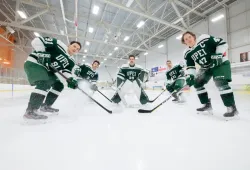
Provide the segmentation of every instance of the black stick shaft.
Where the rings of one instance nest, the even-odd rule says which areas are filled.
[[[79,90],[87,96],[98,105],[106,111],[111,114],[112,114],[112,111],[108,109],[101,104],[97,101],[84,91],[80,88],[78,87],[76,88]],[[60,75],[66,80],[68,80],[68,78],[62,73],[58,71],[55,67],[51,66],[52,69]]]

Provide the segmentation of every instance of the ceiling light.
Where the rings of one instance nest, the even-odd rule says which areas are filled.
[[[90,45],[90,42],[86,41],[86,44],[87,46]]]
[[[126,2],[126,7],[130,7],[134,0],[128,0],[127,4]]]
[[[94,6],[92,12],[93,14],[97,15],[99,11],[99,6],[95,5]]]
[[[144,52],[144,55],[148,55],[147,51],[145,54]]]
[[[86,58],[85,54],[83,57],[84,58]]]
[[[142,27],[145,23],[144,21],[140,21],[137,25],[137,29],[138,28]]]
[[[83,59],[82,61],[84,62],[86,60]]]
[[[84,51],[86,54],[88,50],[86,49]]]
[[[161,48],[165,45],[159,45],[158,48]]]
[[[63,35],[64,35],[64,31],[62,30],[60,30],[60,34]]]
[[[222,14],[218,16],[213,18],[213,19],[210,21],[215,22],[225,17],[224,16],[223,14]]]
[[[88,30],[90,33],[93,33],[94,29],[91,27],[89,27]]]
[[[40,37],[40,34],[36,32],[34,32],[34,35],[38,37]]]
[[[106,39],[105,38],[104,43],[107,43],[108,40]]]
[[[21,18],[26,19],[27,17],[27,16],[23,11],[19,11],[19,9],[17,12],[20,16]]]
[[[135,57],[135,59],[138,59],[138,57]]]
[[[115,47],[114,50],[118,50],[118,47]]]
[[[124,41],[127,41],[130,37],[129,36],[125,36]]]
[[[100,63],[103,64],[103,62]]]
[[[113,53],[109,53],[109,56],[113,55],[111,54]]]
[[[103,59],[106,61],[107,59],[108,58]]]
[[[180,40],[182,37],[182,35],[180,35],[175,38],[178,40]]]

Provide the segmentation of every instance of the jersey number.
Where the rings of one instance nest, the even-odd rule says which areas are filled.
[[[199,64],[202,65],[206,64],[207,62],[206,58],[204,57],[203,57],[199,60]]]

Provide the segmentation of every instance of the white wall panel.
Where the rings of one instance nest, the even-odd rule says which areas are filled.
[[[246,25],[247,19],[246,13],[241,13],[243,14],[240,14],[230,19],[230,32],[236,31],[240,29],[245,28],[247,24]]]
[[[250,0],[242,0],[232,5],[229,10],[229,16],[232,17],[237,15],[245,11],[246,10],[246,6],[247,2],[245,2]]]
[[[201,22],[197,25],[192,28],[192,31],[199,34],[208,34],[208,24],[207,20],[205,20]]]
[[[238,32],[233,32],[231,35],[231,47],[233,48],[241,46],[246,44],[249,43],[249,33],[247,29],[243,29],[245,30],[236,31]]]
[[[249,28],[250,24],[250,11],[247,11],[246,18],[246,24]],[[250,4],[249,3],[249,5],[250,5]]]

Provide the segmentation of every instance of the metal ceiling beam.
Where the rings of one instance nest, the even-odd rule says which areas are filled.
[[[63,0],[60,0],[60,5],[63,18],[64,25],[65,29],[65,34],[67,35],[68,33],[66,20],[64,11],[64,7]],[[67,36],[67,40],[69,44],[69,37]]]
[[[45,9],[41,11],[32,16],[31,16],[26,19],[21,21],[20,24],[23,24],[32,20],[37,17],[39,17],[39,16],[44,14],[48,12],[49,10],[50,9]]]
[[[188,27],[184,20],[184,19],[181,15],[175,3],[174,2],[173,0],[171,3],[171,4],[176,13],[179,18],[182,18],[181,22],[184,27],[187,28]]]
[[[20,4],[20,0],[16,0],[16,4],[15,17],[15,23],[17,21],[18,17],[18,12],[17,12],[19,9]]]
[[[221,4],[224,4],[228,2],[230,0],[224,0],[220,2],[222,3],[220,4],[218,4],[209,9],[202,13],[206,15],[214,10],[220,6],[221,6]]]
[[[62,35],[58,32],[55,32],[43,29],[27,26],[21,25],[16,23],[12,23],[0,21],[0,25],[10,26],[31,31],[35,31],[48,34],[55,35],[63,36],[67,36],[71,38],[76,38],[75,35]],[[130,46],[124,45],[113,43],[107,43],[107,44],[115,47],[117,47],[115,46],[120,47],[128,49],[135,50],[143,51],[156,52],[154,51],[149,50],[138,48],[137,48]],[[106,44],[105,42],[98,40],[87,38],[83,36],[78,36],[79,39],[81,39],[91,42],[101,43],[102,44]]]
[[[36,7],[43,8],[50,8],[48,9],[57,11],[60,9],[56,8],[52,7],[53,6],[48,6],[44,4],[32,1],[33,0],[20,0],[20,2]],[[110,24],[104,21],[101,22],[101,23],[105,24],[103,25],[105,29],[105,26],[107,26],[119,29],[126,31],[128,31],[133,32],[137,30],[135,29],[126,28],[119,26],[115,26],[117,25]],[[139,32],[139,34],[148,35],[146,36],[150,36],[152,35],[144,32]],[[95,20],[97,19],[91,18],[90,19],[90,20],[95,22],[98,23],[98,22],[100,23],[100,21]],[[162,37],[158,36],[157,36],[154,38],[163,39]],[[70,14],[65,12],[65,15],[69,15]],[[83,18],[83,16],[80,17]],[[87,19],[86,17],[85,19]]]
[[[190,7],[187,5],[179,1],[180,0],[175,0],[174,2],[178,5],[186,9],[191,10],[192,10],[192,7]],[[196,10],[194,10],[193,13],[195,13],[195,14],[205,18],[206,17],[208,17],[202,13],[201,13]]]
[[[156,21],[163,24],[174,28],[178,30],[183,31],[186,29],[179,26],[172,24],[164,20],[162,20],[158,18],[148,14],[137,11],[134,10],[125,6],[123,6],[123,5],[112,1],[106,0],[102,0],[102,1],[107,3],[115,7],[120,8],[126,11],[129,11],[130,12],[146,18],[150,19],[154,21]]]
[[[170,27],[168,26],[163,27],[159,32],[157,32],[153,35],[144,41],[142,42],[138,45],[139,47],[145,43],[153,38],[155,37],[153,36],[155,36],[166,30],[166,29]],[[204,1],[200,3],[200,4],[193,8],[185,14],[182,16],[182,17],[195,10],[201,6],[201,5],[207,1],[207,0]],[[134,50],[130,50],[126,55],[132,52]],[[173,24],[175,22],[174,20]]]

